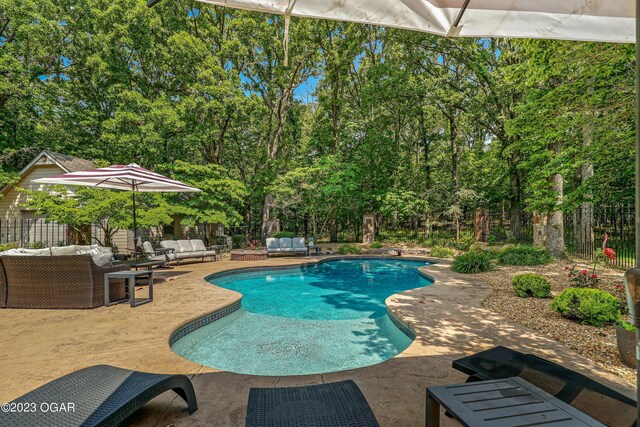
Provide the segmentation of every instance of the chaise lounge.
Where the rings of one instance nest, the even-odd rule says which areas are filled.
[[[48,426],[82,427],[99,426],[116,426],[147,402],[168,390],[174,390],[188,405],[189,414],[193,414],[198,408],[195,394],[191,381],[185,375],[172,375],[148,373],[128,370],[107,365],[97,365],[76,371],[52,381],[26,394],[3,406],[3,410],[0,414],[0,425],[17,427]],[[14,412],[10,410],[13,406],[23,408]],[[10,411],[3,411],[6,405]]]
[[[531,354],[525,354],[500,345],[492,349],[453,361],[453,368],[470,375],[468,382],[520,377],[593,418],[611,427],[626,427],[635,425],[636,415],[636,402],[620,393],[595,381],[584,375]]]
[[[245,427],[294,427],[298,426],[313,427],[378,427],[379,425],[367,401],[355,382],[349,380],[339,382],[298,387],[272,388],[250,388]]]

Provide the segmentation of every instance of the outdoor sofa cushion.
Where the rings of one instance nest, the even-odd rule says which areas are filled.
[[[195,251],[203,252],[203,256],[215,256],[216,254],[215,250],[211,250],[207,249],[207,248],[202,240],[198,239],[192,239],[191,242],[192,246]]]
[[[277,250],[280,248],[279,243],[279,239],[277,238],[267,238],[266,240],[266,244],[267,250]]]
[[[160,244],[162,248],[167,249],[172,249],[175,253],[179,252],[179,247],[177,241],[171,240],[162,240]]]
[[[296,237],[294,238],[293,239],[293,248],[297,250],[302,250],[306,251],[306,248],[305,241],[304,237]]]
[[[293,251],[293,242],[291,238],[288,238],[284,237],[279,239],[279,247],[281,251],[286,251],[288,252]]]

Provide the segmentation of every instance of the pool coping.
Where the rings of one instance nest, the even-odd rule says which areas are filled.
[[[210,284],[217,286],[212,280],[223,277],[251,272],[287,270],[293,270],[314,267],[327,262],[345,260],[388,259],[400,259],[410,261],[428,261],[430,265],[438,264],[437,260],[425,257],[415,256],[361,255],[339,255],[317,259],[296,264],[277,266],[244,267],[225,270],[205,276],[203,280]],[[170,335],[168,339],[169,346],[173,352],[173,346],[177,341],[190,333],[221,319],[239,310],[242,305],[242,298],[214,311],[186,321],[179,325]],[[410,324],[403,322],[392,310],[387,303],[388,299],[397,294],[392,294],[384,301],[387,311],[387,315],[394,324],[399,329],[413,341],[418,336]],[[428,286],[434,283],[436,279],[422,271],[422,265],[418,270],[418,274],[431,282]]]

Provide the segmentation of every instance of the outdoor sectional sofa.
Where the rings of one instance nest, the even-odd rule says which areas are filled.
[[[276,254],[289,254],[300,253],[307,254],[308,249],[305,243],[305,239],[302,237],[288,238],[285,237],[281,238],[266,238],[266,245],[267,251],[269,255]]]
[[[174,251],[168,255],[171,261],[175,257],[176,264],[179,264],[181,260],[200,258],[203,262],[205,257],[211,257],[213,261],[217,258],[217,254],[213,247],[206,247],[202,240],[197,239],[186,240],[165,240],[160,242],[161,247],[164,249],[168,249]]]
[[[106,263],[102,265],[97,265],[91,254],[57,255],[48,255],[44,253],[31,255],[19,254],[0,255],[0,308],[67,309],[80,309],[104,306],[104,273],[118,271],[129,271],[129,265]],[[125,298],[125,283],[123,279],[111,281],[110,295],[114,300]]]

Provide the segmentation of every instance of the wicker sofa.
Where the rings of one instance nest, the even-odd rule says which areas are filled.
[[[0,307],[5,308],[72,309],[92,308],[104,305],[104,274],[108,272],[129,270],[129,266],[125,264],[98,266],[89,254],[76,255],[30,256],[6,255],[0,256]],[[122,299],[125,295],[125,280],[112,280],[110,284],[110,294],[113,299]]]

